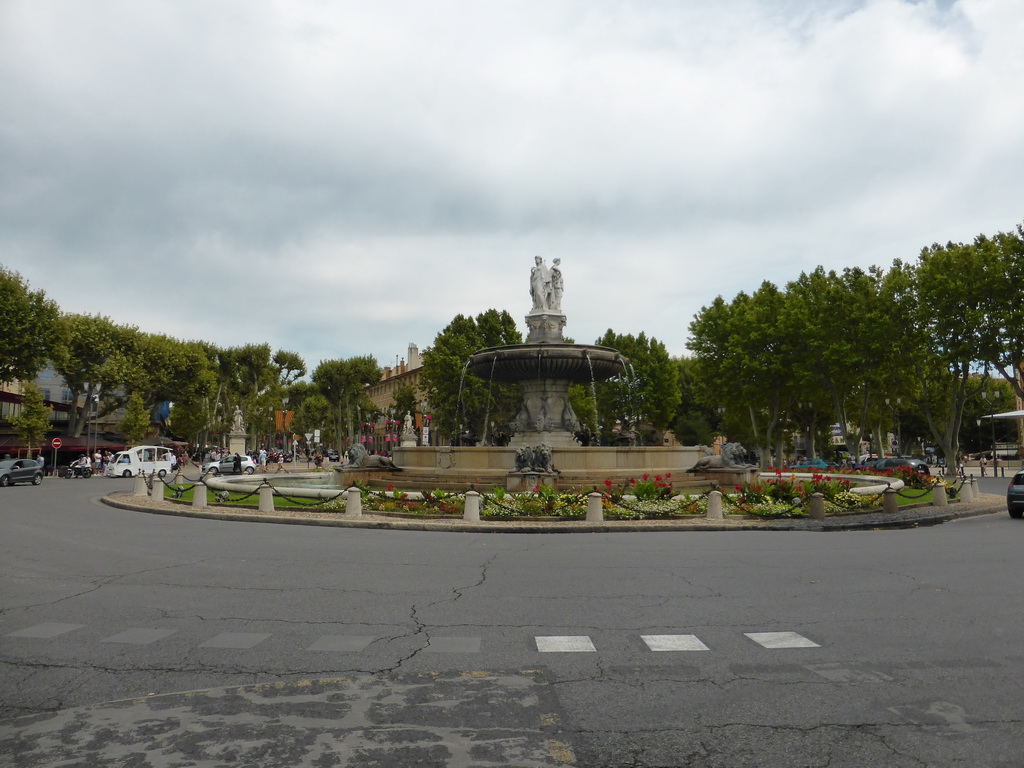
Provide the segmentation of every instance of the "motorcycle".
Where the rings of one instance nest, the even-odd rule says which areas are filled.
[[[90,467],[70,466],[66,469],[65,478],[80,478],[87,479],[92,476],[92,470]]]

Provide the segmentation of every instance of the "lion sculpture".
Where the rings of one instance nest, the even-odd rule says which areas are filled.
[[[734,442],[723,444],[720,455],[707,455],[699,459],[691,471],[707,469],[731,469],[746,468],[751,466],[743,462],[746,452],[741,443]]]
[[[349,456],[346,468],[367,469],[381,469],[398,470],[391,458],[385,456],[369,454],[366,448],[360,444],[356,444],[349,449],[348,456]]]

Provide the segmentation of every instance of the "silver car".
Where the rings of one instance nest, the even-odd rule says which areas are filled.
[[[221,474],[238,474],[235,469],[235,456],[228,456],[218,461],[212,461],[205,464],[201,470],[205,473],[209,472],[214,475]],[[248,455],[241,455],[241,473],[252,475],[256,470],[256,464]]]
[[[0,488],[20,482],[29,482],[37,486],[42,482],[43,476],[42,467],[33,459],[0,460]]]

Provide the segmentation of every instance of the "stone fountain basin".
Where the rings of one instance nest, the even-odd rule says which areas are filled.
[[[615,349],[592,345],[553,343],[535,343],[494,347],[482,349],[470,356],[467,367],[469,372],[482,379],[506,383],[516,383],[533,379],[547,379],[562,380],[585,384],[594,381],[604,381],[624,372],[629,361]]]

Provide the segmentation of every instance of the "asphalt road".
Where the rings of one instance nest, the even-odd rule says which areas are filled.
[[[98,478],[1,489],[0,754],[13,766],[515,766],[912,767],[929,766],[1024,766],[1024,599],[1020,585],[1024,523],[1000,513],[919,529],[871,532],[712,532],[554,535],[430,533],[234,523],[152,515],[105,507],[95,499],[128,481]],[[997,493],[1006,481],[986,479],[984,489]]]

